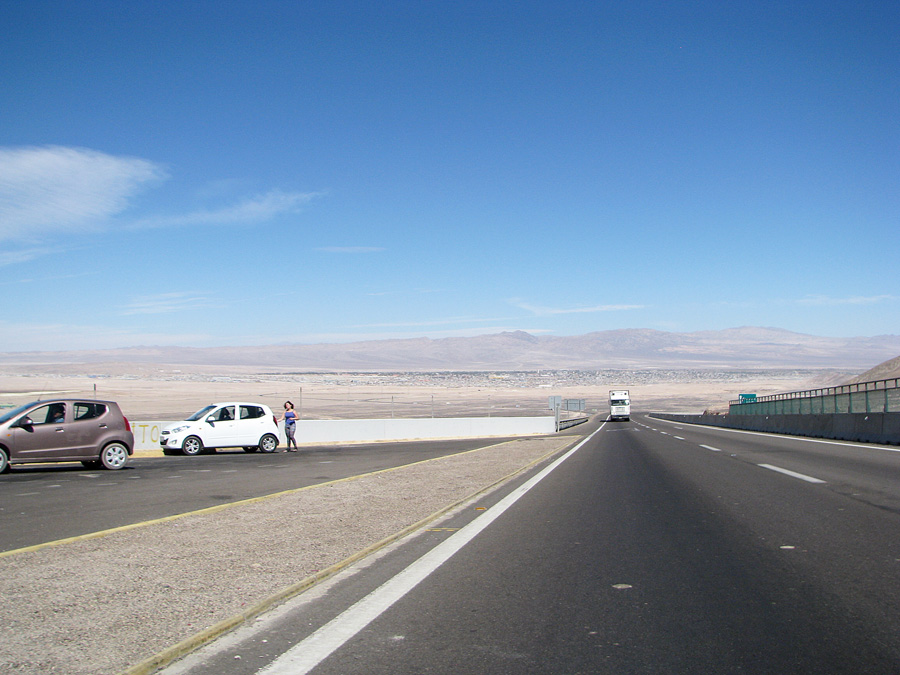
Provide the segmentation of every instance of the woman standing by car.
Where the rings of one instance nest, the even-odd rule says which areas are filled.
[[[287,452],[296,452],[298,448],[295,437],[296,422],[298,418],[291,401],[285,401],[284,406],[285,411],[283,414],[284,427],[287,444]],[[294,447],[293,451],[291,447],[292,442]]]

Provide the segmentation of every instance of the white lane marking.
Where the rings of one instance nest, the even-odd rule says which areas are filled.
[[[803,474],[791,471],[783,468],[768,464],[758,464],[758,466],[796,478],[812,483],[825,483],[826,481]]]
[[[681,440],[686,440],[682,437],[678,436],[672,436],[676,439]]]
[[[565,454],[481,515],[371,593],[259,671],[257,675],[305,675],[405,595],[482,531],[531,489],[577,451],[605,426],[605,421],[598,429]]]
[[[712,446],[706,445],[702,445],[701,443],[700,447],[701,447],[714,452],[721,452],[721,449],[716,448]]]

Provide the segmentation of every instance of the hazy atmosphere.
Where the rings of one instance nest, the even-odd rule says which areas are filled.
[[[626,327],[685,332],[765,325],[823,337],[898,334],[898,100],[900,8],[896,2],[713,3],[309,2],[76,3],[35,0],[0,5],[4,86],[0,91],[0,351],[90,349],[151,345],[202,347],[481,335],[516,330],[557,337]]]

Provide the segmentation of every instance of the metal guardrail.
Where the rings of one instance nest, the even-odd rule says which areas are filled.
[[[847,413],[877,413],[900,412],[900,377],[882,380],[763,396],[750,401],[738,399],[729,402],[729,415],[824,414]]]
[[[573,418],[565,420],[560,420],[558,426],[558,431],[579,425],[588,421],[589,421],[590,417],[581,417],[577,418]]]

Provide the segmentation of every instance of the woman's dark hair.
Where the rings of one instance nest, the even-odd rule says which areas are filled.
[[[292,410],[294,407],[293,403],[289,400],[285,402],[284,407],[290,406]]]

